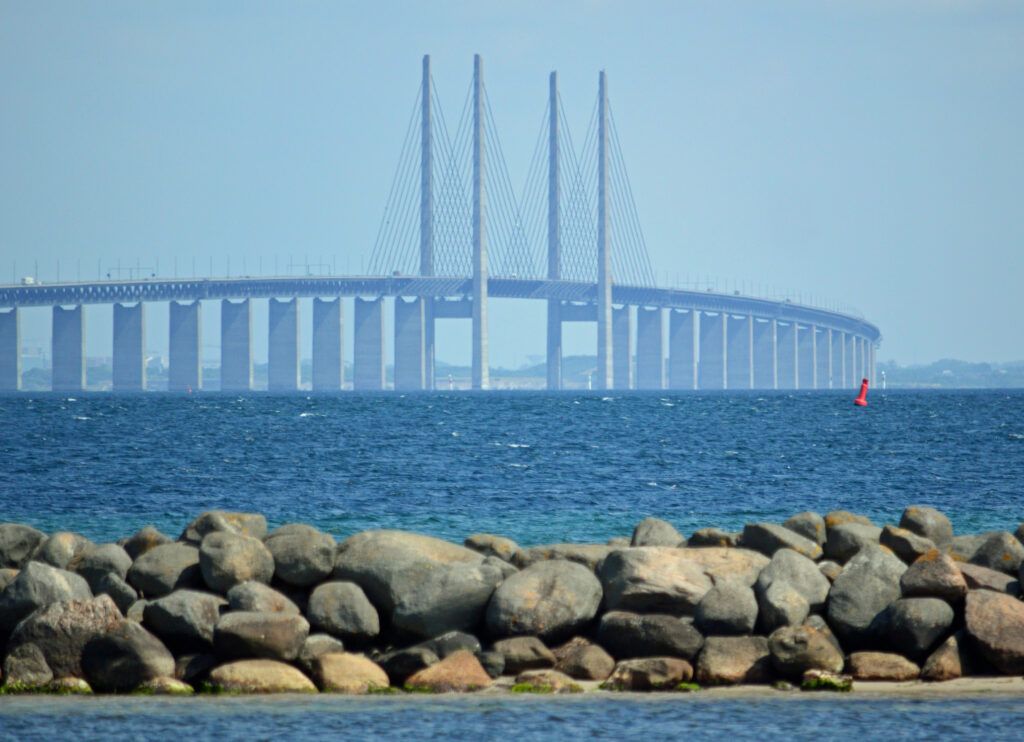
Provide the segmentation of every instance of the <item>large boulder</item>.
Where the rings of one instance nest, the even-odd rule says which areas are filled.
[[[961,631],[950,636],[937,647],[927,659],[921,669],[921,679],[925,681],[938,682],[956,679],[976,672],[979,668],[979,662],[968,646],[965,634]]]
[[[830,591],[827,609],[828,622],[845,647],[854,649],[877,644],[879,639],[879,619],[890,604],[900,597],[900,580],[907,567],[894,555],[879,548],[869,549],[864,550],[846,564],[842,574],[833,583]]]
[[[472,630],[479,624],[497,587],[505,577],[502,569],[488,562],[493,558],[488,557],[481,564],[454,564],[447,568],[429,570],[418,584],[408,587],[400,597],[391,615],[391,623],[396,628],[418,637],[431,637],[450,630]]]
[[[827,635],[812,626],[785,626],[772,633],[769,638],[769,649],[773,666],[780,675],[793,679],[800,679],[807,670],[821,670],[837,673],[842,672],[844,664],[844,655]]]
[[[966,596],[965,611],[965,632],[973,640],[983,656],[1001,673],[1016,675],[1024,674],[1024,602],[1010,596],[986,590],[970,590]]]
[[[641,521],[634,529],[631,540],[630,546],[663,546],[674,547],[682,545],[685,541],[684,537],[669,522],[653,517],[648,517]]]
[[[488,630],[493,636],[536,635],[544,639],[556,639],[570,635],[593,620],[603,597],[601,584],[591,571],[579,564],[563,560],[551,560],[537,563],[509,577],[495,590],[486,611],[486,622]]]
[[[920,674],[920,668],[914,662],[899,654],[872,651],[853,652],[848,659],[848,671],[855,680],[872,681],[908,681],[917,679]]]
[[[148,550],[134,561],[127,575],[127,582],[147,598],[158,598],[179,589],[199,587],[202,581],[199,565],[199,551],[195,546],[181,543],[169,543],[155,546]]]
[[[882,530],[879,541],[882,546],[888,548],[907,564],[911,564],[919,557],[937,548],[935,543],[906,529],[900,528],[890,525],[885,525]]]
[[[957,566],[969,590],[989,590],[1010,595],[1019,598],[1021,594],[1021,583],[1016,577],[1000,571],[977,565],[957,562]]]
[[[914,505],[906,508],[901,517],[899,527],[910,531],[933,542],[940,548],[945,548],[949,546],[953,538],[953,532],[952,525],[947,516],[937,509],[926,506]]]
[[[303,616],[280,613],[266,613],[246,611],[235,611],[223,615],[215,625],[214,640],[215,651],[219,656],[227,658],[262,658],[289,661],[296,660],[309,633],[309,624]]]
[[[11,568],[20,569],[31,559],[42,545],[47,536],[43,532],[26,525],[11,523],[1,523],[0,528],[0,568]]]
[[[786,581],[776,581],[771,583],[767,589],[758,593],[759,617],[760,625],[767,634],[783,626],[794,626],[802,624],[810,612],[810,606],[803,594]]]
[[[489,687],[493,681],[473,654],[464,650],[459,650],[441,661],[414,674],[407,679],[406,686],[412,689],[436,693],[447,692],[471,692]]]
[[[107,633],[124,620],[112,599],[105,595],[94,598],[51,603],[35,611],[18,624],[8,643],[8,648],[13,649],[22,644],[33,643],[40,649],[55,677],[82,676],[81,659],[83,648],[92,639]]]
[[[786,520],[782,525],[791,530],[820,545],[825,543],[827,534],[825,520],[821,515],[815,512],[807,511],[797,514]]]
[[[86,679],[96,692],[129,692],[147,681],[160,677],[174,676],[175,660],[165,646],[154,636],[137,623],[123,620],[109,632],[92,638],[83,648],[81,664]]]
[[[540,561],[559,559],[575,562],[597,571],[604,560],[616,547],[606,544],[581,544],[570,543],[566,544],[552,544],[535,546],[519,550],[515,553],[513,561],[518,568],[524,569]]]
[[[954,613],[952,607],[942,599],[930,597],[900,598],[888,607],[884,622],[886,636],[891,646],[915,661],[925,660],[939,641],[949,633],[954,621]]]
[[[610,675],[615,666],[615,660],[601,647],[581,637],[575,637],[570,641],[554,650],[556,660],[555,669],[574,679],[591,680],[604,680]]]
[[[450,631],[420,643],[418,646],[426,648],[433,652],[442,659],[456,651],[465,650],[478,655],[482,649],[480,642],[475,636],[464,632],[456,631]]]
[[[67,569],[72,560],[93,544],[90,540],[80,534],[69,532],[55,532],[42,543],[32,558],[60,569]]]
[[[319,656],[330,653],[343,653],[345,649],[343,642],[327,634],[314,634],[309,635],[303,644],[296,661],[299,666],[308,674],[312,674],[313,662]]]
[[[1008,532],[996,532],[988,537],[969,560],[973,564],[981,566],[1008,574],[1016,577],[1024,560],[1024,545]]]
[[[681,683],[690,681],[693,676],[693,667],[688,661],[674,657],[651,657],[647,658],[624,660],[618,663],[602,687],[613,690],[630,691],[644,691],[673,690]]]
[[[171,538],[161,532],[152,525],[147,525],[134,534],[119,542],[131,559],[135,560],[155,547],[173,542]]]
[[[228,592],[226,597],[231,611],[253,611],[297,615],[301,612],[294,602],[282,593],[262,583],[254,581],[247,581],[232,587]]]
[[[109,595],[122,613],[127,616],[129,609],[138,599],[138,594],[124,579],[115,573],[110,572],[103,575],[96,579],[93,592],[97,595],[104,594]]]
[[[752,589],[741,583],[724,581],[717,584],[703,596],[695,611],[694,624],[703,635],[739,635],[752,633],[756,623],[758,614],[758,603]]]
[[[900,586],[903,597],[936,597],[951,603],[959,603],[967,593],[967,584],[957,564],[952,558],[936,549],[932,549],[914,561],[900,579]]]
[[[440,659],[436,653],[422,646],[414,646],[388,652],[376,658],[377,662],[387,675],[391,685],[402,687],[408,677],[423,669],[437,663]]]
[[[599,574],[604,590],[606,609],[613,610],[666,613],[678,615],[692,615],[697,605],[713,585],[701,565],[689,558],[686,550],[662,547],[639,547],[612,551],[605,559]]]
[[[515,541],[498,535],[479,533],[467,537],[464,541],[464,546],[485,556],[493,556],[507,562],[512,562],[520,547]]]
[[[261,514],[255,513],[220,511],[208,511],[201,514],[186,527],[178,540],[199,545],[209,533],[220,532],[247,536],[262,540],[267,534],[267,525],[265,517]]]
[[[521,636],[501,640],[494,643],[493,650],[501,654],[504,659],[504,668],[507,673],[515,675],[525,670],[547,668],[553,667],[556,663],[556,659],[552,651],[537,637],[529,636]]]
[[[951,541],[948,548],[948,552],[957,562],[969,562],[980,548],[990,537],[998,532],[992,531],[979,534],[971,534],[958,536],[954,536]]]
[[[97,592],[96,586],[103,577],[108,574],[114,574],[123,579],[127,576],[127,572],[132,565],[132,559],[122,547],[114,543],[106,543],[87,547],[69,563],[69,568],[85,578],[95,592]]]
[[[222,607],[226,606],[226,601],[218,595],[191,590],[178,590],[170,594],[152,601],[144,608],[144,625],[173,649],[208,649],[213,643],[215,627],[219,619]]]
[[[343,639],[357,642],[363,642],[377,636],[380,632],[380,620],[376,610],[360,587],[353,582],[333,581],[319,585],[310,595],[307,610],[307,617],[314,628]]]
[[[672,656],[692,660],[700,650],[705,639],[692,624],[675,616],[660,614],[640,614],[618,611],[604,613],[599,623],[596,637],[599,644],[617,659],[624,659],[657,656]]]
[[[762,593],[775,583],[779,582],[787,584],[803,596],[812,611],[817,611],[825,605],[831,585],[828,578],[823,574],[815,562],[791,549],[781,549],[776,551],[768,565],[759,573],[756,583],[757,592]]]
[[[811,559],[816,560],[822,556],[822,548],[817,542],[805,537],[786,527],[777,524],[761,523],[745,524],[740,540],[740,545],[758,552],[771,558],[778,549],[789,548]]]
[[[767,638],[762,636],[736,637],[708,637],[697,659],[696,678],[699,683],[707,685],[716,685],[746,683],[765,683],[771,679],[771,656],[769,651]]]
[[[843,510],[837,510],[827,513],[824,517],[826,531],[837,526],[852,523],[867,525],[875,525],[868,517]]]
[[[85,600],[93,596],[87,582],[79,575],[38,562],[32,561],[25,566],[10,585],[0,593],[0,636],[6,635],[14,629],[17,623],[37,609],[60,601]]]
[[[247,659],[233,662],[219,666],[211,671],[209,677],[210,683],[221,691],[231,693],[316,693],[316,686],[296,668],[279,661],[264,659]]]
[[[224,595],[234,586],[250,580],[269,584],[274,574],[274,560],[270,552],[259,539],[248,536],[221,531],[208,534],[203,540],[199,550],[199,559],[200,569],[205,583],[209,589]]]
[[[331,652],[318,656],[312,663],[312,675],[321,691],[357,695],[389,687],[388,675],[375,663],[363,655],[359,654]]]
[[[277,580],[292,586],[306,588],[317,584],[328,578],[333,571],[336,547],[333,537],[311,528],[309,533],[276,532],[266,539],[264,543],[272,556],[275,569],[274,575]]]
[[[753,586],[761,572],[769,562],[769,558],[758,552],[743,548],[709,547],[680,549],[680,553],[686,559],[699,565],[715,585],[725,581],[735,582],[748,586]]]
[[[878,545],[882,531],[877,526],[851,522],[852,523],[844,523],[828,528],[828,534],[824,549],[825,557],[841,564],[845,563],[864,548]]]
[[[9,686],[20,686],[24,688],[37,688],[47,685],[53,678],[53,674],[47,663],[46,658],[38,646],[30,642],[19,645],[7,654],[3,663],[3,680]]]

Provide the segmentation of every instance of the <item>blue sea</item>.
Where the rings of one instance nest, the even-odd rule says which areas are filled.
[[[850,393],[484,393],[293,395],[25,394],[0,398],[0,521],[28,522],[44,530],[76,530],[96,540],[116,539],[151,523],[175,537],[196,513],[213,508],[260,511],[274,524],[311,522],[341,538],[367,528],[408,528],[457,541],[481,530],[506,535],[524,544],[597,541],[630,534],[635,523],[649,514],[668,519],[684,533],[711,525],[734,530],[753,520],[780,521],[801,510],[847,509],[895,523],[906,504],[929,504],[945,510],[959,533],[1015,528],[1024,518],[1024,391],[872,392],[868,408],[853,407]],[[860,698],[819,698],[792,694],[744,699],[699,694],[655,699],[615,696],[531,699],[491,697],[423,698],[149,699],[0,698],[0,737],[14,739],[66,737],[159,739],[185,735],[195,738],[457,737],[465,739],[644,738],[820,739],[824,736],[897,739],[958,738],[1019,739],[1024,699],[985,695],[954,699]]]

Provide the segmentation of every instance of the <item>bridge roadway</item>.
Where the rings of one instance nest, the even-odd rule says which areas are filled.
[[[357,389],[384,389],[384,297],[394,297],[395,389],[433,389],[433,324],[436,319],[473,317],[472,277],[396,276],[259,277],[119,280],[0,286],[0,390],[16,390],[21,385],[20,308],[50,306],[53,312],[53,390],[71,391],[84,389],[84,304],[114,304],[114,390],[145,389],[144,304],[170,301],[169,389],[202,389],[201,301],[221,300],[221,389],[235,391],[252,389],[252,299],[270,299],[268,389],[286,390],[299,388],[299,315],[297,298],[313,297],[313,390],[337,390],[343,387],[343,315],[341,297],[354,297],[354,350],[352,386]],[[874,374],[875,349],[881,337],[878,327],[858,317],[805,305],[723,293],[612,284],[614,388],[681,389],[820,389],[853,387]],[[548,386],[561,388],[561,322],[598,320],[598,285],[564,280],[489,277],[486,294],[490,297],[543,300],[549,308],[549,348],[557,347]],[[554,347],[550,343],[552,322],[556,327]]]

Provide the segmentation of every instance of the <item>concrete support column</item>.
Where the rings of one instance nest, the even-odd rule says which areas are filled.
[[[424,302],[420,297],[407,302],[401,297],[396,297],[394,303],[394,389],[399,390],[421,390],[425,388],[425,321]]]
[[[371,299],[363,299],[356,297],[354,301],[354,358],[353,389],[358,390],[380,390],[384,388],[385,380],[383,298]]]
[[[819,376],[819,378],[824,380],[821,388],[834,389],[834,377],[835,365],[834,361],[835,357],[834,350],[834,332],[831,328],[825,331],[825,343],[824,376]]]
[[[201,304],[198,300],[188,304],[171,301],[169,307],[169,354],[168,391],[181,391],[198,390],[202,388],[202,341]]]
[[[472,254],[473,284],[472,347],[472,389],[483,390],[489,388],[489,375],[488,302],[488,254],[486,224],[486,215],[484,105],[482,58],[476,54],[474,61],[473,96],[472,100],[473,118],[472,163]]]
[[[145,312],[143,302],[130,306],[118,303],[113,304],[113,353],[112,386],[115,391],[141,391],[145,389]]]
[[[312,372],[312,387],[314,391],[337,391],[342,388],[344,377],[343,352],[344,346],[343,315],[342,300],[340,297],[332,300],[313,298]]]
[[[753,388],[751,357],[752,348],[751,337],[751,326],[752,318],[748,316],[735,316],[726,314],[728,347],[727,354],[727,389],[749,389]]]
[[[795,322],[790,322],[785,324],[777,323],[777,389],[799,389],[798,366],[798,334]]]
[[[52,391],[79,391],[85,388],[86,379],[85,370],[85,328],[83,307],[79,305],[69,309],[58,306],[53,306],[52,323]]]
[[[814,380],[816,375],[815,364],[815,326],[798,326],[797,332],[798,350],[798,380],[799,388],[806,389],[816,389]]]
[[[636,389],[647,389],[660,390],[665,388],[665,371],[663,337],[663,311],[660,307],[651,309],[640,306],[637,311],[637,345],[636,356],[637,362]]]
[[[561,304],[560,300],[549,299],[547,303],[547,336],[546,361],[547,389],[553,390],[562,389],[562,335]]]
[[[855,346],[856,338],[849,334],[845,334],[844,353],[846,360],[846,364],[845,383],[847,388],[854,388],[859,380],[857,379]]]
[[[727,388],[727,324],[724,313],[712,314],[703,311],[700,323],[699,388],[705,390]]]
[[[876,347],[874,343],[869,344],[869,356],[870,360],[869,375],[871,386],[874,387],[876,383],[876,370],[875,366],[876,362]]]
[[[4,311],[0,311],[0,391],[16,391],[21,389],[21,357],[20,324],[19,311],[17,307]]]
[[[753,325],[754,365],[754,388],[761,389],[777,389],[776,347],[775,320],[755,320]]]
[[[633,380],[631,350],[632,346],[631,310],[630,306],[612,307],[612,349],[613,371],[613,384],[615,389],[633,389]],[[597,375],[600,376],[600,368]]]
[[[673,309],[669,311],[669,389],[697,389],[697,355],[695,351],[695,340],[697,336],[698,311],[682,311]]]
[[[293,391],[299,388],[300,381],[299,312],[298,299],[282,300],[270,298],[268,310],[268,391]]]
[[[237,304],[225,299],[221,304],[221,390],[226,391],[251,391],[253,378],[252,325],[251,301],[247,298]]]

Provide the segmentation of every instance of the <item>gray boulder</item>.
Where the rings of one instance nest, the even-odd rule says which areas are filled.
[[[248,536],[221,531],[216,531],[204,537],[199,550],[199,565],[205,584],[213,591],[224,594],[234,586],[250,580],[266,583],[270,582],[274,574],[274,560],[270,552],[259,539]]]
[[[700,601],[712,586],[712,582],[701,565],[688,558],[685,550],[662,547],[638,547],[612,551],[606,558],[598,574],[604,590],[606,609],[691,615]]]
[[[493,556],[485,556],[482,565],[488,567],[495,569],[501,574],[502,579],[506,579],[512,575],[519,571],[514,565],[510,563]]]
[[[34,643],[28,642],[15,647],[6,657],[3,664],[3,676],[5,683],[9,686],[16,685],[24,687],[35,688],[45,686],[53,679],[53,675],[41,650]]]
[[[1000,672],[1009,675],[1021,675],[1024,671],[1024,603],[1013,597],[987,590],[972,590],[967,593],[965,604],[965,631],[979,649],[984,658]]]
[[[220,617],[221,609],[226,606],[226,602],[222,597],[209,593],[190,590],[178,590],[170,594],[152,601],[144,608],[144,625],[173,649],[208,649],[213,643],[214,629]]]
[[[98,595],[103,594],[110,596],[122,614],[126,616],[130,608],[138,600],[138,594],[125,580],[116,573],[111,572],[102,575],[95,579],[94,594]]]
[[[780,549],[789,548],[813,560],[819,559],[822,555],[822,547],[816,542],[786,527],[770,523],[754,523],[745,525],[740,540],[740,545],[771,557]]]
[[[171,538],[161,532],[153,526],[149,525],[144,527],[134,534],[119,542],[133,561],[154,548],[172,542]]]
[[[827,610],[828,622],[846,648],[856,649],[878,643],[879,619],[890,604],[900,597],[900,580],[907,567],[893,554],[877,548],[863,550],[846,565],[843,572],[834,582],[830,591]]]
[[[0,592],[1,592],[16,579],[20,571],[20,570],[9,568],[0,568]]]
[[[274,576],[282,582],[298,587],[309,587],[317,584],[328,578],[333,571],[336,547],[333,537],[313,529],[311,533],[302,534],[288,532],[271,535],[264,543],[272,556],[275,569]]]
[[[824,549],[825,557],[839,563],[844,564],[866,546],[878,546],[882,530],[876,526],[850,522],[852,523],[843,523],[828,529],[828,534]]]
[[[875,525],[868,517],[843,510],[837,510],[827,513],[824,518],[827,530],[848,523],[856,523],[866,525]]]
[[[474,564],[454,564],[447,568],[428,570],[419,583],[408,587],[398,600],[391,615],[392,626],[419,637],[428,638],[450,630],[466,630],[475,628],[480,623],[495,590],[505,577],[501,569],[486,563]]]
[[[505,659],[502,653],[495,651],[483,651],[476,655],[477,659],[482,667],[490,678],[495,679],[500,677],[504,674],[505,666]]]
[[[309,634],[303,644],[296,661],[307,674],[311,673],[316,659],[325,654],[332,653],[345,653],[345,648],[343,642],[327,634],[315,634]]]
[[[954,620],[954,612],[950,605],[942,599],[929,597],[901,598],[889,606],[884,621],[884,630],[891,647],[916,662],[926,659],[932,650],[940,640],[949,634]]]
[[[232,659],[257,658],[291,661],[297,659],[309,633],[310,625],[304,617],[294,614],[235,611],[221,616],[214,629],[214,645],[217,656]]]
[[[7,646],[12,650],[23,644],[33,643],[40,649],[55,678],[82,676],[81,659],[83,648],[93,638],[107,633],[124,620],[116,606],[108,596],[102,595],[84,600],[74,600],[51,603],[35,611],[19,623],[10,638]]]
[[[707,527],[693,532],[685,545],[692,548],[713,547],[737,547],[740,537],[739,533],[729,532],[717,528]]]
[[[804,556],[790,549],[780,549],[774,554],[770,563],[760,572],[755,586],[758,593],[762,593],[775,583],[780,582],[785,583],[801,594],[808,604],[811,610],[818,610],[823,607],[827,599],[831,584],[816,563]]]
[[[228,592],[226,597],[231,610],[236,611],[279,613],[291,615],[299,615],[300,611],[294,602],[282,593],[260,582],[252,581],[247,581],[234,586]]]
[[[494,556],[506,562],[512,562],[519,549],[519,545],[511,539],[491,534],[478,533],[467,537],[464,542],[464,546],[485,556]]]
[[[494,636],[537,635],[544,639],[556,639],[570,635],[594,619],[603,596],[601,584],[591,571],[581,565],[562,559],[537,563],[509,577],[494,592],[486,611],[487,630]]]
[[[906,529],[886,525],[882,530],[880,541],[881,545],[890,549],[903,561],[908,564],[912,564],[916,559],[937,548],[935,543],[929,539],[918,535]]]
[[[122,621],[107,633],[93,637],[83,648],[81,664],[85,678],[94,691],[104,693],[130,692],[147,681],[161,677],[173,677],[175,669],[175,659],[160,641],[136,622]]]
[[[376,659],[377,663],[387,675],[392,686],[401,687],[409,677],[418,672],[439,662],[440,658],[431,650],[422,646],[414,646],[385,653]]]
[[[69,532],[55,532],[46,539],[38,549],[33,557],[33,559],[61,569],[67,569],[72,560],[93,543],[80,534]]]
[[[174,678],[192,685],[197,685],[207,680],[211,671],[221,663],[216,656],[211,653],[193,653],[179,656],[175,658],[175,667]]]
[[[920,557],[910,566],[900,579],[902,597],[936,597],[951,603],[959,603],[967,593],[967,584],[959,568],[952,558],[935,549]]]
[[[261,514],[255,513],[220,511],[208,511],[201,514],[185,528],[178,540],[199,545],[208,534],[219,532],[247,536],[261,540],[267,536],[267,525],[265,517]]]
[[[0,527],[0,568],[11,568],[20,569],[33,557],[46,538],[45,534],[38,530],[26,525],[11,523],[2,523]]]
[[[826,540],[826,527],[824,518],[819,514],[814,512],[807,511],[796,514],[784,522],[783,526],[791,530],[820,545],[824,544]]]
[[[96,587],[102,577],[108,574],[113,574],[120,578],[124,579],[132,565],[132,559],[122,547],[113,543],[93,545],[86,548],[70,562],[69,568],[85,578],[94,592],[98,592]]]
[[[982,589],[1008,594],[1018,598],[1021,594],[1021,584],[1017,578],[1000,571],[977,565],[966,563],[958,563],[957,566],[966,583],[969,590]]]
[[[506,674],[517,675],[524,670],[550,668],[556,664],[556,658],[550,649],[538,638],[534,636],[518,636],[494,642],[493,650],[501,654],[504,659],[504,670]]]
[[[456,651],[464,650],[476,655],[483,651],[480,642],[474,635],[458,631],[450,631],[416,645],[429,650],[443,660]]]
[[[589,568],[594,571],[598,571],[601,565],[610,552],[617,548],[607,544],[588,544],[565,543],[534,546],[527,548],[522,548],[514,554],[513,562],[517,568],[524,569],[540,561],[560,559],[578,563]]]
[[[366,641],[380,634],[380,620],[377,612],[362,589],[355,583],[343,581],[334,581],[321,584],[311,593],[307,609],[307,617],[314,628],[345,640],[357,642]]]
[[[800,679],[807,670],[822,670],[835,673],[841,672],[844,665],[844,657],[841,651],[826,634],[812,626],[803,625],[781,627],[769,636],[769,650],[773,667],[780,676],[792,679]]]
[[[775,581],[770,584],[768,588],[758,593],[758,599],[760,623],[765,632],[769,634],[780,627],[801,625],[810,614],[810,607],[805,597],[797,589],[787,582]]]
[[[156,546],[147,551],[134,561],[127,575],[127,582],[147,598],[158,598],[179,589],[199,587],[202,582],[199,565],[199,550],[190,544],[171,543]]]
[[[842,565],[830,560],[823,560],[817,564],[820,573],[828,579],[830,584],[842,573]]]
[[[737,636],[733,637],[708,637],[697,659],[696,671],[695,675],[698,682],[705,685],[719,685],[747,683],[751,684],[768,682],[771,678],[772,670],[772,661],[767,638],[762,636]]]
[[[685,543],[684,537],[669,523],[658,518],[648,517],[641,521],[634,529],[631,540],[631,546],[662,546],[675,547]]]
[[[989,538],[999,532],[996,531],[984,532],[986,533],[955,536],[953,537],[948,548],[948,552],[957,562],[969,562],[980,548]]]
[[[740,583],[726,581],[715,585],[706,593],[697,607],[694,619],[694,626],[704,635],[733,635],[752,634],[756,623],[758,612],[758,603],[752,589]]]
[[[0,635],[5,635],[12,631],[21,620],[39,608],[61,601],[76,600],[85,600],[93,596],[86,581],[79,575],[38,562],[32,561],[23,568],[15,579],[0,595]]]
[[[940,511],[932,507],[915,505],[906,508],[901,516],[899,527],[910,531],[931,541],[941,548],[946,548],[951,542],[953,538],[953,531],[951,521]]]
[[[603,614],[598,626],[596,638],[598,643],[616,659],[663,656],[680,657],[691,661],[700,650],[704,642],[704,637],[692,624],[675,616],[659,614],[642,614],[614,611]]]
[[[323,533],[320,529],[305,523],[288,523],[280,526],[272,531],[263,538],[264,541],[281,536],[304,536],[314,538]]]
[[[971,563],[1008,574],[1016,577],[1024,560],[1024,545],[1008,532],[996,532],[985,540],[970,559]]]

